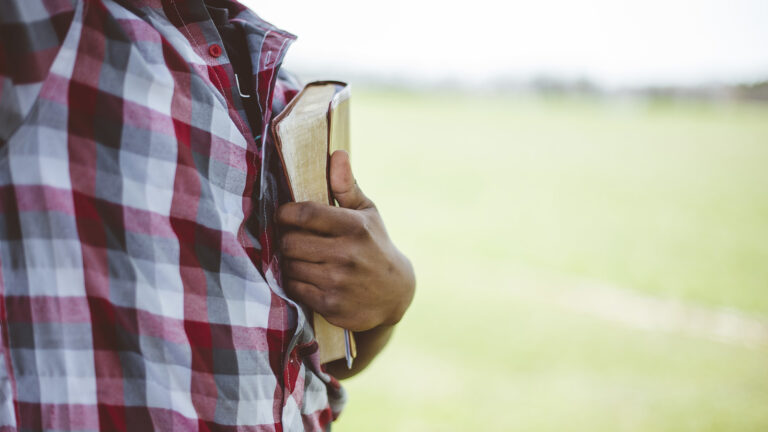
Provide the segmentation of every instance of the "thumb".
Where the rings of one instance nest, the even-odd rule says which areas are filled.
[[[330,170],[330,177],[331,189],[334,197],[341,207],[352,209],[364,209],[372,206],[371,202],[363,193],[358,186],[355,180],[352,172],[348,153],[343,150],[337,150],[331,155]]]

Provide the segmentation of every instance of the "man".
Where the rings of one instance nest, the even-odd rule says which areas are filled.
[[[35,430],[226,430],[239,431],[324,430],[339,413],[346,397],[337,380],[363,369],[385,344],[413,298],[414,276],[410,263],[390,241],[375,207],[355,183],[346,153],[338,152],[331,159],[331,186],[341,208],[287,201],[285,186],[267,129],[268,121],[296,94],[297,86],[279,67],[294,36],[270,25],[233,0],[0,0],[0,399],[0,431]],[[355,331],[359,354],[351,371],[339,362],[321,365],[308,317],[312,308],[333,323]]]

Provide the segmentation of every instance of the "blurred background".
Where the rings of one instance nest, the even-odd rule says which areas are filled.
[[[353,86],[353,167],[364,191],[378,204],[393,239],[416,265],[418,283],[416,299],[387,349],[367,371],[344,383],[351,399],[333,431],[455,431],[478,430],[562,431],[768,431],[768,23],[768,3],[764,0],[537,1],[533,2],[402,0],[377,3],[348,0],[304,1],[244,1],[266,20],[299,36],[283,64],[304,80],[328,78],[348,80]]]

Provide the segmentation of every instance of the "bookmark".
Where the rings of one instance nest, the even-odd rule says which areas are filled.
[[[351,343],[351,334],[348,329],[344,329],[345,343],[345,353],[347,368],[350,369],[352,368],[353,358]]]

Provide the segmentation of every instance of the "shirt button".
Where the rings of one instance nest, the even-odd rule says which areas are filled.
[[[220,57],[223,51],[221,46],[217,44],[213,44],[209,46],[209,53],[212,57],[216,58]]]

